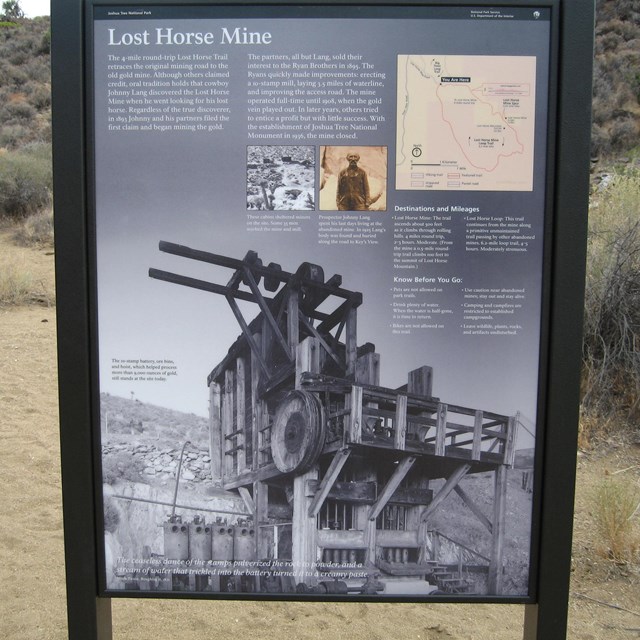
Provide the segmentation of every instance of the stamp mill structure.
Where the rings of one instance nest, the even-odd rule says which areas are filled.
[[[150,268],[150,277],[224,296],[242,332],[209,375],[211,472],[214,485],[240,494],[251,516],[250,547],[243,555],[271,566],[287,565],[298,592],[338,592],[423,594],[426,586],[450,593],[466,593],[478,590],[468,571],[485,575],[483,590],[489,594],[502,594],[507,469],[513,465],[517,418],[451,404],[433,396],[433,370],[427,366],[408,372],[406,383],[395,389],[380,386],[381,359],[372,343],[358,344],[357,317],[363,294],[342,287],[340,274],[326,279],[322,267],[305,262],[293,273],[272,262],[265,266],[255,252],[249,251],[242,261],[161,241],[160,251],[230,269],[230,278],[223,285]],[[487,558],[429,527],[433,512],[455,491],[486,529],[492,543]],[[459,483],[466,475],[491,471],[494,477],[493,513],[487,517]],[[243,315],[237,301],[254,302],[258,314],[248,321]]]

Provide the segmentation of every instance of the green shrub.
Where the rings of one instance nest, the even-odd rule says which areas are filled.
[[[0,155],[0,217],[23,218],[45,207],[49,203],[52,184],[51,151],[49,145],[42,143],[35,143],[25,147],[19,151],[11,152]]]

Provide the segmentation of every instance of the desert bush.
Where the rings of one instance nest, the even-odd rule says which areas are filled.
[[[30,82],[25,89],[28,94],[29,100],[39,112],[51,106],[51,88],[49,83],[38,83]]]
[[[46,246],[53,246],[54,233],[53,216],[53,211],[51,207],[46,208],[26,218],[15,231],[14,235],[14,239],[20,246],[35,246],[39,247]]]
[[[596,446],[613,433],[619,429],[619,424],[617,418],[611,415],[607,416],[600,415],[594,412],[585,412],[581,413],[579,422],[578,435],[578,448],[582,451],[587,451]]]
[[[609,478],[597,485],[593,498],[593,504],[594,522],[598,531],[600,543],[599,552],[605,557],[617,563],[624,564],[634,561],[640,549],[640,539],[637,528],[637,515],[640,504],[640,493],[633,483],[628,481]]]
[[[14,264],[10,264],[3,266],[0,270],[0,307],[7,306],[14,306],[26,304],[42,304],[48,306],[52,306],[55,302],[55,295],[47,289],[45,283],[36,279],[31,272]]]
[[[5,107],[5,109],[10,119],[19,120],[29,120],[33,118],[36,112],[36,110],[28,103],[24,100],[17,100],[8,103]]]
[[[630,118],[625,118],[616,121],[612,124],[610,132],[610,143],[613,150],[619,152],[633,148],[638,142],[639,130],[638,123]]]
[[[112,496],[108,496],[105,500],[104,505],[104,527],[106,532],[115,533],[121,520],[120,511],[115,500]]]
[[[33,54],[30,54],[28,61],[20,67],[27,75],[30,80],[43,84],[50,83],[51,76],[51,72],[48,58],[40,57],[34,57]]]
[[[7,125],[0,128],[0,147],[8,149],[14,149],[28,141],[31,134],[30,130],[22,124],[10,124],[12,125]]]
[[[2,85],[9,91],[21,86],[28,81],[28,74],[20,68],[6,62],[3,62],[0,66],[0,80],[2,80]]]
[[[122,480],[134,482],[138,482],[142,479],[140,474],[141,470],[140,463],[135,460],[130,454],[123,452],[111,452],[102,456],[102,473],[104,483],[112,485]]]
[[[612,412],[622,412],[632,419],[640,413],[640,176],[636,171],[615,175],[607,187],[595,195],[590,207],[583,349],[583,409],[604,417]]]
[[[596,157],[601,154],[608,155],[611,150],[610,137],[607,131],[601,126],[595,122],[592,124],[591,137],[591,153],[592,157]]]
[[[35,52],[39,55],[46,55],[50,54],[51,42],[51,31],[47,30],[42,36],[39,47]]]
[[[23,218],[40,210],[48,204],[52,186],[51,150],[49,145],[42,143],[34,143],[18,151],[11,152],[0,156],[0,216],[5,216],[13,218]]]

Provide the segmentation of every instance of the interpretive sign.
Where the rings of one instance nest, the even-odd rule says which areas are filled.
[[[98,592],[103,598],[120,595],[280,598],[537,602],[544,449],[552,439],[548,387],[553,378],[554,249],[566,233],[556,204],[563,180],[555,174],[562,138],[555,124],[559,106],[561,3],[489,5],[223,4],[108,4],[84,4],[86,53],[83,110],[86,127],[88,285],[91,431],[94,460]]]

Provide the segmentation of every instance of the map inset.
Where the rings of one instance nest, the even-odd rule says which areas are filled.
[[[533,187],[533,161],[536,58],[529,56],[472,56],[398,55],[398,106],[396,188],[403,190],[454,190],[531,191]]]

